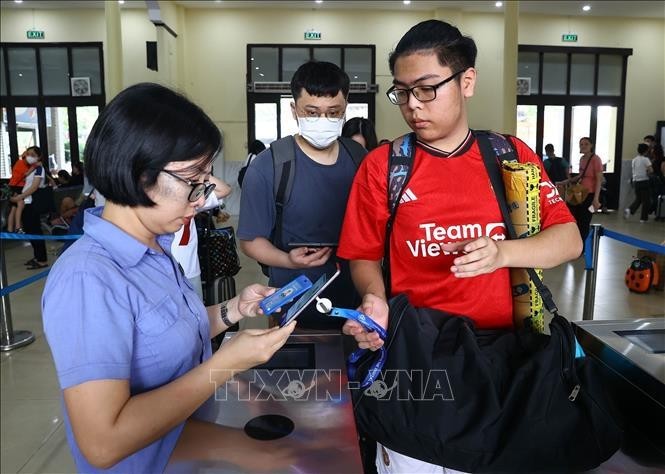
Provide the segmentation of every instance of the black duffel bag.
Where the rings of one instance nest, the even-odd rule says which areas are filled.
[[[595,468],[619,449],[622,432],[616,421],[600,377],[598,362],[588,357],[575,358],[576,348],[572,327],[565,318],[555,315],[550,325],[551,336],[534,333],[526,329],[514,331],[477,330],[472,320],[430,309],[412,307],[403,294],[390,300],[390,325],[386,342],[387,358],[380,376],[367,390],[354,390],[354,403],[359,430],[392,450],[430,463],[468,472],[533,472],[557,470],[566,472]],[[362,380],[378,354],[370,353],[358,363],[356,378]]]

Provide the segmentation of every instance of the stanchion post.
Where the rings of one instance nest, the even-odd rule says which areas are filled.
[[[0,351],[4,352],[24,346],[33,342],[35,338],[32,332],[23,330],[14,331],[12,323],[10,302],[8,293],[0,298],[0,315],[1,319],[0,332]],[[0,281],[0,290],[7,287],[6,260],[4,253],[4,242],[0,242],[0,260],[1,264]]]
[[[599,224],[592,224],[590,231],[590,236],[589,240],[591,244],[591,248],[585,248],[585,253],[591,251],[591,263],[590,268],[586,268],[586,276],[583,310],[583,320],[593,320],[594,312],[595,296],[597,269],[598,261],[599,243],[602,232],[602,226]]]

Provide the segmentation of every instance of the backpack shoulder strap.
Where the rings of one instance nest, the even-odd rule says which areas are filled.
[[[473,135],[479,142],[480,147],[480,136],[484,136],[488,139],[492,149],[497,158],[498,162],[501,163],[505,161],[519,161],[511,137],[488,130],[473,130]]]
[[[399,202],[409,180],[411,176],[415,154],[416,144],[416,134],[412,132],[395,139],[390,145],[387,173],[387,199],[389,215],[386,225],[384,243],[383,274],[386,294],[389,298],[391,293],[390,258],[390,240]]]
[[[339,137],[339,142],[344,148],[350,156],[355,165],[356,169],[359,167],[362,161],[368,152],[364,147],[355,141],[349,138],[345,137]]]
[[[282,225],[283,209],[290,196],[293,185],[295,174],[295,160],[296,152],[295,148],[296,144],[293,136],[287,136],[273,142],[270,145],[273,163],[273,188],[276,210],[275,223],[271,235],[271,241],[278,248],[282,248]]]

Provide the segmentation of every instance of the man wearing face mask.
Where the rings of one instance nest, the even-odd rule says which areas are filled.
[[[289,243],[338,243],[349,192],[359,161],[364,155],[364,149],[351,140],[339,138],[344,124],[349,88],[349,79],[346,73],[333,63],[312,61],[302,65],[295,73],[291,81],[291,89],[294,100],[291,104],[292,114],[298,125],[299,133],[279,140],[257,156],[248,167],[243,181],[238,232],[241,250],[247,255],[267,267],[271,286],[281,287],[303,273],[314,283],[322,274],[333,275],[339,263],[343,272],[323,294],[339,307],[355,308],[359,302],[345,262],[337,262],[336,247],[290,246]],[[322,316],[312,306],[297,318],[299,328],[322,329],[340,329],[344,320]],[[281,177],[285,165],[287,169],[294,167],[293,178],[288,181],[275,181]],[[278,190],[282,187],[289,188],[281,206]],[[284,153],[292,156],[282,167],[283,157],[272,155]]]

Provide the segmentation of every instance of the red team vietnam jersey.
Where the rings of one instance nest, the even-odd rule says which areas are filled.
[[[458,254],[446,254],[439,244],[477,239],[484,235],[496,240],[504,240],[508,235],[477,144],[470,134],[467,143],[449,156],[418,142],[411,175],[398,206],[392,234],[390,251],[391,259],[392,294],[405,293],[413,306],[432,308],[473,318],[479,328],[503,328],[512,326],[512,296],[508,269],[502,268],[492,273],[469,278],[456,278],[449,270]],[[348,203],[337,255],[345,259],[377,261],[383,259],[385,228],[389,214],[387,200],[387,185],[389,144],[375,149],[366,156],[356,175]],[[540,198],[541,214],[541,230],[556,224],[575,222],[569,210],[548,178],[539,157],[520,140],[512,138],[520,162],[535,162],[541,170]]]

